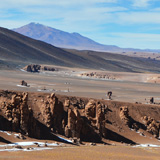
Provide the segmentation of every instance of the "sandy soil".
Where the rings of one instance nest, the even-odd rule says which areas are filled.
[[[133,57],[139,57],[151,59],[160,60],[160,58],[159,53],[149,52],[124,52],[119,54],[130,56]]]
[[[156,104],[160,102],[159,92],[160,88],[160,78],[159,80],[160,75],[156,74],[142,73],[127,73],[105,72],[102,74],[113,74],[116,79],[114,80],[108,80],[93,78],[91,78],[80,76],[81,73],[92,72],[92,70],[87,70],[71,69],[65,68],[57,72],[51,72],[31,73],[20,71],[21,70],[13,71],[1,70],[0,75],[0,88],[2,89],[15,90],[33,92],[53,92],[64,95],[87,97],[102,99],[107,99],[106,95],[107,91],[112,91],[113,93],[112,99],[117,101],[136,102],[147,103],[151,97],[154,97]],[[31,87],[24,87],[20,86],[20,80],[25,80]]]
[[[160,87],[159,79],[160,75],[156,74],[144,73],[117,73],[97,71],[95,72],[100,72],[104,74],[112,74],[117,78],[114,80],[108,80],[93,78],[84,77],[80,76],[81,73],[92,72],[94,70],[82,70],[76,69],[63,68],[57,72],[52,72],[30,73],[18,70],[8,71],[10,70],[1,70],[0,75],[0,89],[9,90],[25,91],[29,92],[42,93],[49,93],[54,92],[61,95],[74,96],[101,99],[107,99],[106,94],[110,89],[113,93],[112,99],[116,101],[127,102],[138,102],[145,103],[149,102],[150,97],[154,97],[156,102],[159,103],[160,101],[159,93]],[[159,160],[160,154],[160,147],[141,147],[143,146],[135,147],[109,140],[104,141],[110,145],[97,144],[96,146],[91,146],[87,144],[79,146],[67,145],[65,144],[61,146],[57,147],[52,147],[51,149],[39,151],[33,151],[27,152],[23,151],[9,152],[6,151],[0,152],[0,159],[28,159],[32,158],[33,160],[40,159],[70,159],[85,159],[87,160],[92,159],[103,159],[123,160],[148,159]],[[123,127],[122,131],[118,129],[117,125],[122,127],[120,122],[114,123],[114,118],[117,113],[113,106],[113,112],[108,114],[108,117],[111,118],[111,124],[107,124],[107,128],[118,134],[123,136],[129,139],[133,139],[135,142],[139,142],[141,144],[146,144],[146,142],[150,144],[156,144],[160,146],[160,142],[152,136],[145,132],[146,137],[141,136],[139,132],[131,132],[129,128]],[[17,139],[7,137],[8,135],[4,133],[0,133],[0,136],[13,142],[17,142]],[[31,87],[24,87],[20,85],[20,80],[25,80]],[[131,111],[131,116],[136,117],[138,105],[135,111]],[[27,137],[27,141],[35,141],[35,139],[28,139]],[[127,104],[131,108],[133,104]],[[53,143],[51,140],[49,143]],[[143,109],[141,112],[143,113]]]
[[[0,159],[10,159],[14,160],[21,159],[27,160],[30,159],[34,160],[41,159],[46,159],[51,160],[49,159],[63,160],[61,159],[70,160],[95,160],[99,159],[104,160],[151,160],[159,160],[160,154],[160,148],[154,148],[150,147],[146,148],[139,147],[137,148],[129,146],[106,146],[103,145],[99,146],[92,146],[94,147],[89,146],[71,147],[66,147],[56,148],[49,150],[42,151],[22,152],[24,151],[12,152],[1,152],[0,157]]]

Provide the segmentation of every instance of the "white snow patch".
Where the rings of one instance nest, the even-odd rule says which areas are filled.
[[[0,152],[5,151],[11,152],[14,151],[39,151],[52,149],[54,148],[44,147],[36,147],[34,148],[26,149],[28,148],[22,149],[15,148],[7,149],[0,149]]]
[[[22,150],[24,151],[39,151],[52,149],[54,148],[44,147],[37,147],[39,148],[35,147],[37,148],[25,149]]]
[[[135,147],[160,147],[160,145],[148,144],[139,144],[141,145],[132,146]]]
[[[74,143],[70,140],[66,139],[59,136],[58,135],[59,138],[70,143]]]
[[[20,71],[27,72],[27,71],[23,69],[19,69],[22,70]]]
[[[28,86],[18,85],[16,86],[21,87],[26,87]]]
[[[12,136],[12,134],[6,131],[0,130],[1,133],[5,133],[10,136],[11,134]]]
[[[26,141],[28,142],[18,142],[9,144],[1,145],[0,146],[1,147],[11,147],[19,145],[20,146],[31,146],[36,145],[43,146],[47,145],[45,146],[58,146],[58,144],[56,143],[46,143],[42,142],[30,141],[32,142]]]

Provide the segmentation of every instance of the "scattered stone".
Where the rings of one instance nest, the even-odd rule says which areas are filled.
[[[96,143],[90,143],[91,146],[96,146]]]
[[[23,149],[22,146],[18,145],[16,145],[15,148],[19,149]]]
[[[22,80],[20,84],[23,86],[29,87],[29,85],[27,85],[27,82],[23,80]]]

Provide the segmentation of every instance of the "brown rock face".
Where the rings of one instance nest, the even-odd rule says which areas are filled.
[[[70,106],[70,102],[69,98],[66,98],[64,103],[64,107],[69,107]]]
[[[82,140],[95,142],[101,140],[101,137],[105,137],[106,132],[105,129],[105,105],[102,104],[93,100],[89,100],[89,101],[85,107],[83,107],[84,101],[76,99],[72,100],[68,98],[64,99],[64,102],[60,101],[54,93],[48,96],[43,96],[39,98],[39,97],[32,99],[30,96],[28,99],[28,93],[10,93],[9,99],[6,95],[9,93],[5,93],[5,101],[1,103],[2,107],[1,106],[2,111],[5,115],[4,116],[8,122],[11,126],[10,130],[14,131],[19,132],[26,135],[37,138],[41,138],[43,134],[52,134],[52,132],[60,134],[76,139],[76,141]],[[32,113],[35,108],[37,112]],[[31,105],[32,109],[28,106]],[[37,107],[34,108],[35,104]]]
[[[96,104],[94,100],[92,99],[91,98],[85,107],[85,115],[88,119],[90,121],[95,121],[96,119],[95,120],[96,116]]]
[[[47,127],[52,128],[53,128],[54,132],[56,132],[62,134],[63,132],[62,126],[62,122],[64,115],[64,111],[62,102],[58,101],[58,98],[54,95],[56,94],[51,94],[51,96],[47,97],[46,101],[41,105],[43,106],[41,110],[41,111],[44,118],[45,124],[46,122]]]
[[[106,123],[105,114],[105,109],[106,111],[105,105],[104,105],[99,102],[98,101],[96,108],[96,126],[99,131],[99,133],[105,137],[106,136],[105,133],[106,135],[105,130],[105,121]]]
[[[153,135],[157,138],[158,138],[160,133],[159,134],[160,130],[160,123],[158,122],[154,119],[149,116],[146,116],[142,117],[142,119],[144,123],[147,128],[147,131]]]
[[[85,108],[85,114],[89,121],[91,121],[91,123],[94,127],[95,125],[97,129],[98,129],[99,133],[101,136],[105,136],[106,132],[105,134],[105,120],[106,122],[105,116],[105,112],[106,108],[105,105],[104,105],[99,102],[96,103],[95,101],[91,99],[87,104]]]
[[[121,119],[124,123],[125,125],[130,126],[130,122],[129,111],[127,106],[123,106],[121,107],[120,108],[120,114],[119,114]]]
[[[68,122],[66,126],[65,127],[65,135],[68,137],[75,137],[79,138],[81,137],[81,133],[83,124],[83,119],[82,119],[80,114],[78,110],[79,109],[74,108],[74,109],[69,108],[68,111]]]
[[[28,105],[28,93],[22,93],[20,94],[16,94],[12,95],[12,97],[10,101],[4,102],[2,107],[6,116],[7,119],[10,123],[11,121],[11,128],[9,128],[13,131],[20,132],[26,135],[30,135],[37,137],[38,138],[40,134],[38,133],[36,133],[36,136],[35,135],[35,130],[37,131],[37,126],[33,127],[31,126],[35,125],[35,120],[34,122],[33,116],[31,112],[31,110]]]

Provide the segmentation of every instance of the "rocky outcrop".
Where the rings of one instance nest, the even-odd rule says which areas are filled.
[[[106,119],[105,115],[106,111],[106,106],[102,104],[99,102],[96,103],[93,99],[90,99],[86,106],[85,107],[85,114],[88,120],[91,122],[92,126],[95,126],[98,131],[100,135],[105,137],[106,133],[105,132],[105,123]]]
[[[41,67],[40,65],[32,64],[25,66],[23,69],[28,72],[39,72],[39,71]]]
[[[11,128],[10,128],[12,131],[21,132],[21,133],[26,135],[35,137],[39,138],[40,137],[40,133],[38,132],[38,128],[34,119],[33,116],[31,108],[29,108],[28,103],[28,93],[22,93],[20,94],[13,94],[11,98],[11,100],[5,101],[2,104],[2,108],[7,120],[11,123]]]
[[[120,111],[119,115],[121,119],[124,123],[125,125],[130,126],[131,126],[130,118],[129,113],[128,107],[126,106],[122,106],[120,107]]]
[[[85,107],[85,115],[89,121],[94,122],[95,124],[96,120],[96,102],[92,99],[91,98]]]
[[[57,71],[57,69],[52,67],[46,66],[41,66],[40,70],[41,69],[43,71]]]
[[[47,127],[52,129],[54,132],[58,133],[63,134],[62,123],[62,121],[64,117],[64,111],[62,102],[59,101],[57,97],[56,97],[54,93],[47,97],[48,98],[44,101],[46,102],[42,102],[42,106],[41,110],[44,120],[45,123]]]
[[[65,127],[65,135],[68,137],[75,137],[80,138],[81,136],[81,132],[83,124],[83,121],[78,110],[74,108],[73,110],[69,108],[68,111],[68,122],[66,126]]]
[[[82,73],[81,76],[84,77],[94,78],[101,79],[114,80],[117,78],[112,74],[99,73],[95,72],[91,72],[89,73]]]
[[[149,117],[151,116],[145,116],[143,117],[142,118],[143,122],[147,128],[147,131],[153,135],[157,138],[160,136],[160,123],[155,120],[156,119]]]
[[[46,71],[57,71],[57,69],[53,67],[47,66],[38,65],[34,64],[31,64],[26,66],[22,69],[28,72],[33,72]]]
[[[86,106],[85,105],[85,109],[81,108],[81,106],[76,106],[80,103],[76,103],[79,102],[74,100],[75,101],[68,99],[70,98],[66,98],[63,103],[59,101],[55,94],[51,94],[51,95],[47,97],[44,101],[42,101],[40,109],[42,114],[45,125],[49,128],[54,132],[56,133],[63,134],[67,137],[71,137],[75,139],[85,140],[92,139],[93,141],[98,139],[102,139],[99,137],[105,136],[105,106],[103,105],[99,102],[96,103],[94,100],[90,100]]]
[[[26,81],[22,80],[20,83],[20,85],[24,86],[29,87],[29,86]]]

